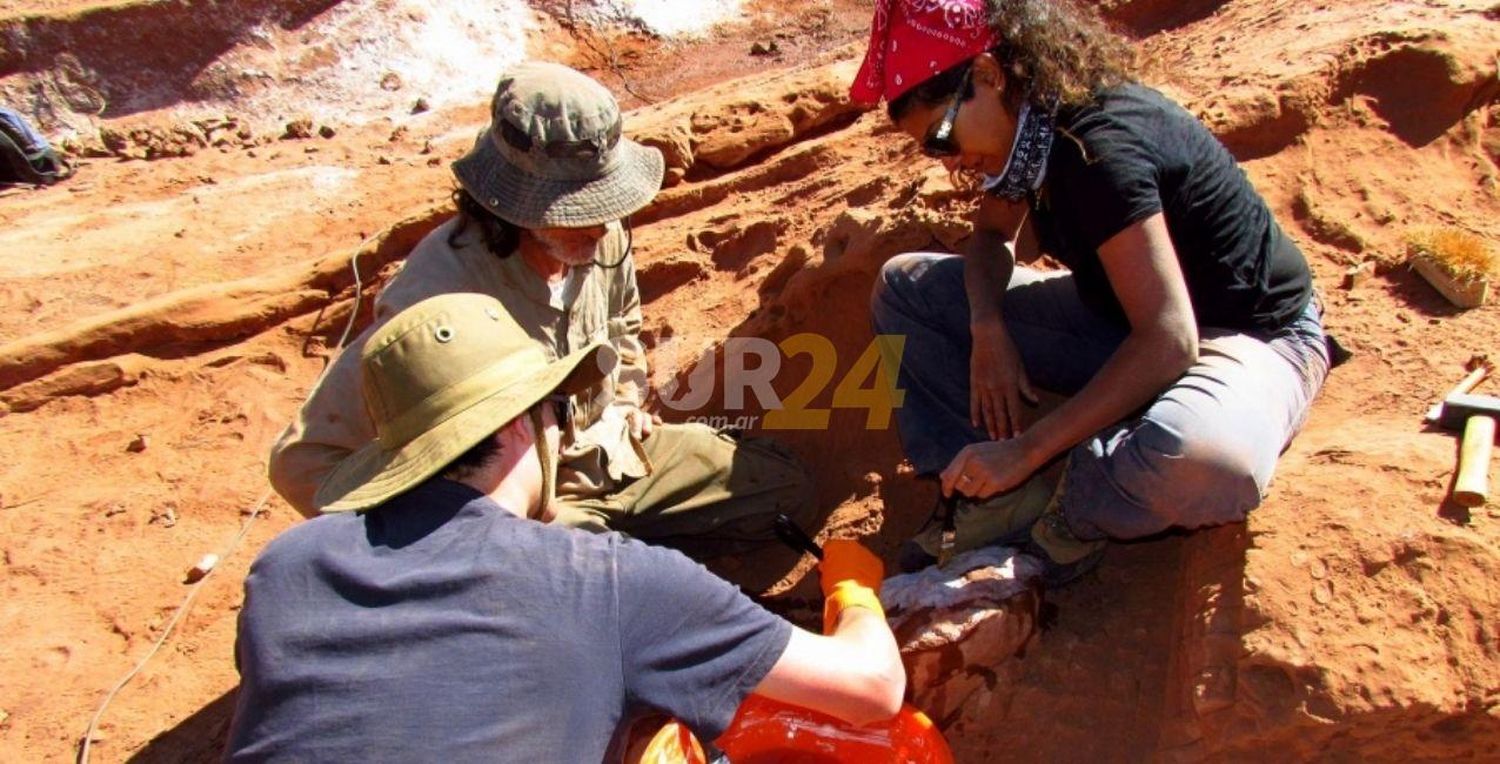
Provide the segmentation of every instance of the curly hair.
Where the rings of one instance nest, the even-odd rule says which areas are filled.
[[[452,198],[458,218],[458,223],[448,237],[449,247],[458,247],[457,241],[468,229],[470,225],[476,225],[485,244],[492,254],[501,258],[508,257],[519,245],[521,228],[495,215],[474,198],[463,187],[457,187],[452,194]]]
[[[1110,28],[1093,10],[1080,7],[1071,0],[987,0],[990,27],[1001,41],[989,50],[1006,72],[1005,102],[1018,107],[1027,96],[1037,103],[1055,100],[1062,105],[1084,105],[1092,100],[1098,90],[1131,80],[1135,72],[1134,51],[1129,42]],[[963,62],[931,77],[888,104],[890,119],[897,122],[917,103],[930,107],[947,102],[955,93],[970,62]],[[967,100],[973,93],[967,91],[960,96]]]

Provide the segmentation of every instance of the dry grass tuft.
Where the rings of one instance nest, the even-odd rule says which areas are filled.
[[[1407,237],[1408,253],[1411,259],[1426,259],[1459,281],[1480,281],[1500,274],[1500,259],[1486,240],[1476,235],[1457,228],[1445,227],[1415,231]]]

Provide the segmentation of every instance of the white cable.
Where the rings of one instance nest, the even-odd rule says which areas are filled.
[[[144,667],[149,660],[156,655],[185,613],[188,607],[216,568],[209,570],[197,581],[192,584],[187,594],[150,649],[140,660],[108,693],[93,717],[82,742],[78,760],[79,764],[88,764],[92,739],[96,736],[99,722],[111,701]],[[271,489],[267,488],[258,500],[237,534],[220,557],[225,558],[234,551],[247,535],[249,529],[270,497]]]
[[[192,583],[190,589],[150,649],[130,671],[111,689],[92,718],[81,745],[77,764],[87,764],[90,756],[91,743],[97,733],[98,724],[106,709],[115,697],[144,667],[159,651],[185,613],[188,607],[216,568],[210,568],[196,581]],[[350,266],[353,273],[355,293],[350,315],[337,347],[342,348],[347,341],[356,321],[362,296],[363,285],[357,262],[358,255],[374,236],[361,241],[351,256]],[[268,487],[260,497],[238,533],[218,559],[225,559],[236,549],[246,536],[251,525],[269,499],[272,489]],[[331,368],[331,364],[324,371],[324,375]]]

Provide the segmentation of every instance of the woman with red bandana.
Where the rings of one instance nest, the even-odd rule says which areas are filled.
[[[897,418],[904,449],[920,474],[940,477],[943,494],[958,496],[958,550],[993,543],[1018,544],[1043,561],[1049,585],[1063,585],[1096,563],[1106,542],[1242,520],[1261,500],[1279,455],[1300,427],[1329,369],[1329,353],[1307,263],[1230,155],[1206,128],[1176,103],[1131,79],[1129,48],[1088,11],[1051,0],[877,0],[872,42],[850,94],[857,101],[886,103],[892,122],[981,197],[963,255],[915,254],[896,256],[882,270],[871,304],[877,332],[908,336],[898,379],[907,396]],[[1023,430],[1024,402],[1035,403],[1034,386],[1070,396],[1059,406]],[[930,532],[903,549],[903,568],[924,564],[938,551]],[[1056,491],[1041,487],[1036,471],[1060,457],[1066,461]],[[1047,253],[1069,269],[1044,272],[1020,265]]]

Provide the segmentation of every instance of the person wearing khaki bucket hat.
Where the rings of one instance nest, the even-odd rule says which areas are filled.
[[[522,62],[502,73],[492,104],[491,120],[467,154],[454,163],[456,215],[424,238],[375,301],[375,324],[339,356],[273,449],[268,470],[272,484],[288,502],[308,517],[325,510],[317,489],[345,456],[366,446],[378,433],[358,401],[358,348],[381,323],[404,308],[441,293],[472,292],[493,296],[549,355],[559,358],[594,342],[608,342],[620,360],[599,383],[572,396],[569,420],[564,425],[557,484],[556,522],[597,531],[617,529],[644,540],[665,542],[699,559],[733,565],[733,581],[756,592],[772,585],[795,564],[795,557],[775,543],[773,519],[783,513],[807,528],[819,521],[806,471],[787,449],[766,438],[733,438],[698,424],[660,424],[642,408],[649,384],[639,294],[626,219],[653,199],[662,182],[661,152],[627,138],[618,104],[606,88],[581,73],[555,63]],[[751,552],[757,557],[754,565],[737,565],[725,556]]]
[[[674,550],[652,547],[614,533],[592,534],[548,523],[550,478],[560,440],[557,414],[562,396],[605,379],[616,359],[608,342],[594,342],[552,360],[492,296],[458,292],[429,298],[397,314],[371,334],[359,352],[360,397],[376,423],[378,439],[343,458],[318,491],[326,514],[290,528],[268,544],[247,574],[235,652],[241,681],[225,754],[226,760],[618,761],[627,731],[643,713],[670,714],[707,741],[721,736],[750,692],[861,724],[890,717],[900,706],[905,684],[900,657],[877,598],[882,563],[854,541],[828,541],[820,570],[828,597],[824,636],[796,628]]]
[[[387,323],[362,347],[364,402],[375,423],[377,439],[346,457],[323,482],[315,499],[325,512],[361,510],[377,506],[425,481],[517,417],[529,413],[534,434],[544,431],[539,403],[554,390],[566,394],[586,389],[601,380],[615,363],[615,353],[607,343],[594,343],[560,359],[550,362],[545,352],[520,329],[495,299],[471,293],[458,293],[429,299]],[[527,515],[550,520],[552,445],[540,439],[535,442],[543,479],[538,507],[527,507]]]

